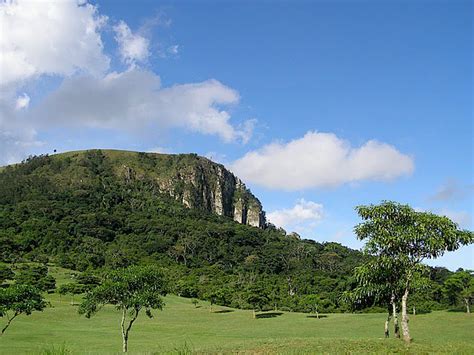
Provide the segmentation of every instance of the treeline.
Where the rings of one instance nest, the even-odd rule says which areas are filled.
[[[338,312],[352,310],[339,296],[356,285],[351,272],[363,262],[364,257],[361,252],[352,250],[337,243],[320,243],[303,239],[270,225],[264,230],[235,223],[231,219],[214,215],[198,209],[188,209],[168,196],[161,194],[154,180],[137,177],[121,177],[107,158],[100,150],[84,152],[78,160],[65,155],[31,157],[21,164],[5,167],[0,173],[0,261],[13,265],[24,262],[51,263],[81,272],[100,274],[102,270],[119,268],[139,264],[153,264],[166,269],[171,292],[182,296],[210,300],[215,303],[242,308],[275,308],[294,311],[311,311],[317,303],[319,312]],[[430,288],[414,298],[419,309],[434,309],[446,307],[449,303],[442,291],[445,283],[452,273],[443,268],[431,268]],[[357,308],[379,310],[378,306],[369,300]],[[137,158],[149,160],[154,158],[143,154]],[[254,294],[261,294],[261,299],[255,299]]]

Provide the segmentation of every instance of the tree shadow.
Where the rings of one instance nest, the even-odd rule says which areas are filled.
[[[447,312],[461,313],[465,313],[467,314],[465,307],[464,309],[456,308],[451,308],[453,309],[448,309]]]
[[[282,315],[284,313],[280,312],[269,312],[267,313],[257,314],[256,317],[257,319],[270,318],[274,318]]]
[[[229,313],[234,312],[234,310],[226,309],[223,310],[213,311],[213,313],[219,313],[217,314],[222,313]]]
[[[325,315],[319,315],[319,317],[315,315],[308,315],[307,318],[316,318],[314,319],[322,318],[326,318],[329,316]]]

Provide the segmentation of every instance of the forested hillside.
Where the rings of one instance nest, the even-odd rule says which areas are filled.
[[[182,296],[206,299],[219,304],[245,308],[251,305],[309,312],[316,303],[322,312],[347,310],[349,306],[340,300],[341,293],[353,287],[352,271],[363,259],[362,253],[335,243],[321,243],[305,240],[269,225],[259,228],[236,222],[224,213],[221,217],[205,206],[195,205],[188,207],[168,191],[162,190],[156,176],[156,159],[168,161],[165,157],[142,153],[111,159],[108,152],[96,150],[71,154],[33,157],[18,165],[5,167],[0,173],[0,257],[2,262],[10,264],[28,261],[54,264],[79,271],[99,272],[104,269],[151,263],[166,268],[172,292]],[[441,301],[441,285],[451,273],[445,269],[432,269],[431,281],[433,288],[418,297],[419,304],[439,305]],[[179,155],[169,159],[169,169],[194,164],[196,155]],[[245,203],[256,203],[253,196],[245,189]],[[176,190],[187,191],[179,181]],[[362,308],[373,306],[369,303],[358,306]],[[170,170],[158,174],[171,174]],[[128,164],[124,170],[124,158]]]

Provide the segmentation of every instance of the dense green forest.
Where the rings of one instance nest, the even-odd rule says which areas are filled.
[[[316,303],[319,312],[364,311],[385,311],[369,300],[355,309],[340,299],[342,293],[355,287],[352,271],[365,259],[362,253],[335,243],[320,243],[310,240],[301,240],[297,234],[290,234],[271,225],[261,228],[240,224],[227,217],[219,216],[199,208],[188,208],[168,195],[160,193],[152,177],[143,174],[133,177],[116,175],[117,168],[104,151],[92,150],[71,156],[67,154],[32,157],[20,164],[3,168],[0,172],[0,261],[11,266],[17,276],[36,281],[42,290],[54,289],[54,280],[47,279],[47,272],[40,267],[18,270],[15,266],[27,262],[46,265],[53,264],[75,270],[84,275],[100,274],[104,270],[138,264],[155,264],[165,269],[171,292],[181,296],[209,300],[214,303],[239,308],[259,307],[296,311],[312,311]],[[420,310],[440,309],[456,303],[442,292],[444,283],[453,273],[444,268],[431,268],[429,287],[413,297],[412,303]],[[137,153],[134,157],[134,164],[145,171],[157,166],[156,160],[164,159],[160,155]],[[174,155],[170,170],[175,163],[187,164],[194,155]],[[4,280],[8,278],[8,268],[3,267]]]

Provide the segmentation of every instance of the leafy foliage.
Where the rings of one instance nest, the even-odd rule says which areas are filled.
[[[28,285],[13,284],[6,288],[0,288],[0,317],[6,317],[7,321],[1,332],[2,336],[13,320],[20,314],[30,315],[33,311],[42,311],[47,305],[47,304],[39,290],[32,286]]]

